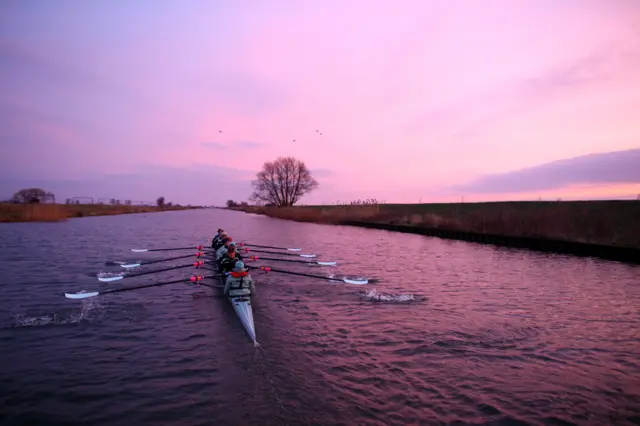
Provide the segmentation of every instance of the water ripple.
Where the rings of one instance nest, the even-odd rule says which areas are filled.
[[[297,425],[516,424],[636,424],[640,422],[640,327],[640,268],[619,263],[544,254],[366,229],[295,223],[218,209],[109,217],[84,218],[57,224],[0,224],[0,342],[1,424],[71,425],[178,424],[182,426],[220,424]],[[276,274],[257,274],[258,289],[254,307],[260,349],[252,347],[226,300],[208,289],[184,285],[157,287],[80,301],[64,299],[64,291],[92,291],[183,277],[191,271],[181,270],[109,283],[97,282],[96,272],[123,272],[113,261],[160,259],[164,253],[132,254],[129,249],[195,245],[206,242],[216,227],[223,226],[237,239],[248,238],[265,245],[300,246],[319,255],[319,260],[338,260],[338,267],[315,267],[313,273],[375,277],[378,283],[364,287]],[[269,266],[306,271],[302,266],[265,263]]]

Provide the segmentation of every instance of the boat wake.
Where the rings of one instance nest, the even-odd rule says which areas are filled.
[[[374,289],[358,292],[361,298],[369,300],[378,302],[391,303],[404,303],[422,301],[426,300],[428,298],[421,296],[417,296],[417,297],[412,294],[396,294],[381,292]]]
[[[134,261],[116,260],[112,260],[114,261],[109,261],[105,262],[105,265],[110,266],[116,266],[129,263],[131,263]]]
[[[277,414],[278,415],[286,411],[285,407],[277,387],[275,379],[273,375],[274,368],[270,364],[266,352],[260,344],[256,340],[254,347],[261,350],[254,352],[254,365],[259,366],[260,370],[264,372],[267,380],[270,386],[270,390],[273,397],[279,408]]]
[[[39,315],[40,316],[29,315],[25,313],[15,313],[13,317],[12,327],[31,327],[38,326],[59,325],[72,324],[90,320],[96,317],[97,312],[100,312],[100,305],[98,299],[83,299],[80,311],[78,313],[75,309],[71,312],[56,314],[58,313]]]

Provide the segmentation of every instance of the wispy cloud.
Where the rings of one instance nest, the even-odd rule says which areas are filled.
[[[585,54],[556,63],[538,71],[535,76],[517,77],[507,82],[503,81],[474,94],[460,97],[444,105],[427,110],[409,121],[408,125],[411,130],[448,127],[450,134],[464,137],[478,130],[478,126],[504,120],[505,116],[521,113],[543,102],[549,101],[551,96],[557,96],[596,84],[601,84],[617,80],[637,79],[637,72],[640,68],[640,48],[634,43],[627,40],[617,40],[612,42],[608,42]]]
[[[248,7],[240,2],[192,2],[190,8],[176,2],[87,2],[72,0],[57,2],[0,2],[0,101],[21,107],[8,112],[0,106],[0,180],[39,178],[45,182],[74,181],[94,182],[93,176],[135,173],[143,162],[189,171],[161,170],[167,176],[188,186],[192,179],[215,183],[224,177],[193,172],[194,161],[258,171],[265,161],[291,155],[305,162],[322,183],[304,202],[309,202],[348,197],[370,197],[398,201],[417,201],[469,179],[596,152],[620,151],[639,147],[640,73],[638,1],[489,0],[481,2],[409,0],[403,8],[384,0],[337,2],[303,2],[280,0]],[[144,183],[150,180],[172,184],[155,172],[145,171],[140,178],[104,178],[108,181],[126,180],[131,187],[79,186],[81,192],[118,192],[145,186],[153,199],[159,189]],[[194,184],[193,196],[217,200],[217,192]],[[253,175],[234,179],[248,182]]]
[[[0,196],[9,196],[19,189],[27,187],[40,187],[54,193],[58,200],[79,196],[87,196],[96,198],[114,198],[124,200],[152,201],[159,196],[164,196],[170,201],[186,204],[191,203],[209,204],[213,202],[221,204],[227,199],[244,200],[250,195],[252,174],[248,171],[208,165],[194,165],[186,168],[140,164],[134,173],[90,174],[80,179],[59,179],[41,178],[37,175],[22,178],[0,179]]]
[[[310,169],[311,174],[315,177],[318,178],[325,178],[333,176],[335,173],[335,171],[329,169],[323,168],[313,168],[315,169]]]
[[[203,146],[207,148],[216,149],[223,149],[227,147],[227,145],[220,142],[203,142],[202,145]]]
[[[267,143],[254,141],[239,141],[221,142],[217,142],[213,141],[211,142],[204,142],[201,144],[205,147],[213,149],[229,149],[227,148],[236,149],[244,149],[249,150],[262,148],[267,146]]]
[[[640,149],[632,149],[630,150],[592,154],[557,161],[506,173],[485,175],[467,184],[453,186],[452,190],[486,193],[512,193],[556,189],[578,184],[601,184],[640,183]]]
[[[236,142],[232,142],[231,145],[233,147],[239,147],[245,149],[255,149],[262,148],[267,146],[267,144],[263,142],[251,141],[240,141]]]

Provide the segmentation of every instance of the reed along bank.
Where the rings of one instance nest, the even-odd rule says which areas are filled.
[[[195,209],[201,207],[169,206],[162,207],[150,206],[113,205],[99,204],[28,204],[0,203],[0,222],[18,222],[63,221],[71,218],[142,213]]]
[[[587,250],[584,254],[597,253],[585,245],[606,247],[600,250],[626,254],[603,255],[610,258],[640,256],[640,200],[610,200],[606,201],[529,202],[510,202],[411,204],[360,204],[325,206],[267,207],[254,206],[233,207],[237,210],[295,221],[360,226],[483,242],[540,249],[572,253]]]

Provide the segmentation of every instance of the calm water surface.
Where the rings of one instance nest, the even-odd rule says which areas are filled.
[[[640,267],[612,262],[543,254],[373,230],[296,223],[220,210],[195,211],[75,219],[64,223],[0,224],[0,425],[240,425],[573,424],[640,424]],[[380,282],[364,287],[278,274],[256,274],[258,288],[254,306],[259,348],[254,348],[227,302],[212,290],[181,284],[120,293],[81,301],[65,299],[62,292],[103,289],[184,277],[192,270],[178,270],[106,284],[96,281],[96,272],[119,270],[105,261],[167,258],[175,252],[134,255],[128,249],[195,245],[207,241],[220,225],[237,237],[268,245],[301,247],[325,260],[338,260],[337,268],[264,262],[268,266],[311,273],[376,277]]]

